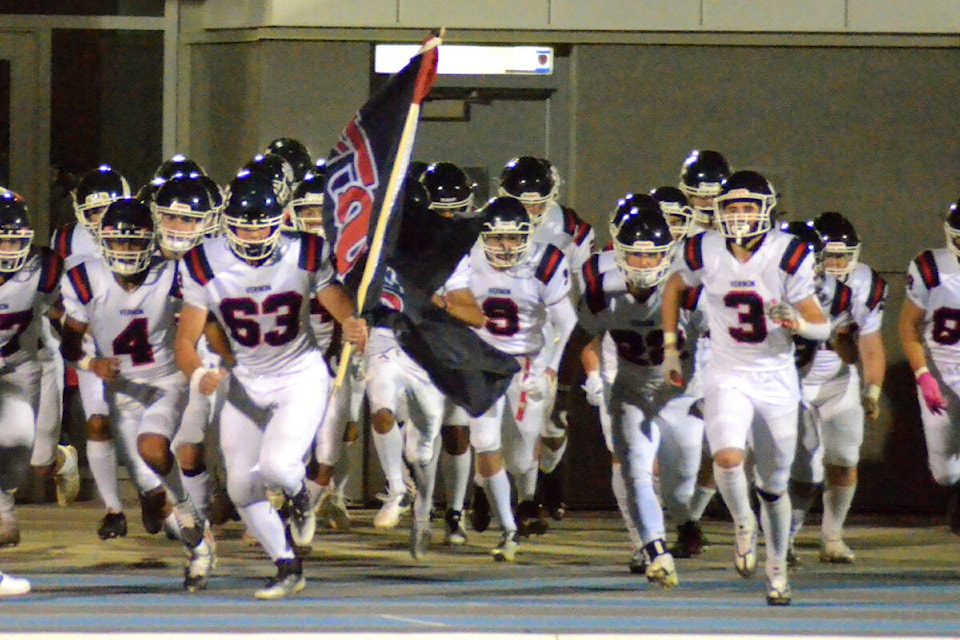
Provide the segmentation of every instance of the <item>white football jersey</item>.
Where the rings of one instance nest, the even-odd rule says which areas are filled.
[[[660,365],[663,361],[663,333],[660,313],[663,295],[663,286],[656,286],[646,299],[637,299],[629,292],[622,271],[617,268],[602,270],[604,263],[609,264],[611,251],[606,251],[599,254],[594,254],[584,267],[585,290],[579,304],[578,312],[581,325],[592,337],[607,332],[616,350],[618,365],[618,376],[627,376],[637,384],[651,390],[663,385]],[[681,356],[685,365],[684,375],[688,379],[692,372],[692,348],[696,341],[696,333],[690,335],[688,329],[691,315],[689,310],[681,308],[678,336],[680,340]]]
[[[310,325],[319,348],[322,352],[326,353],[331,344],[335,333],[336,323],[332,315],[319,301],[315,296],[310,299]]]
[[[768,317],[767,310],[774,303],[783,301],[794,304],[815,295],[813,276],[813,260],[808,245],[795,236],[775,229],[767,233],[749,260],[743,263],[736,259],[727,245],[727,240],[717,231],[709,231],[688,239],[683,246],[682,260],[678,261],[677,271],[689,287],[703,284],[704,307],[710,330],[710,366],[743,370],[773,370],[793,366],[794,345],[791,332],[773,323]]]
[[[64,307],[68,316],[88,326],[99,357],[114,357],[120,360],[120,373],[126,378],[136,380],[154,380],[173,374],[178,370],[174,358],[173,346],[176,329],[176,316],[180,308],[180,295],[178,269],[175,262],[155,257],[142,284],[132,291],[125,291],[105,262],[99,258],[89,258],[66,272],[63,279],[62,290]]]
[[[906,296],[924,312],[921,328],[923,339],[935,363],[955,365],[960,363],[960,313],[960,260],[946,247],[922,251],[907,268]]]
[[[564,252],[569,267],[574,275],[571,293],[576,301],[583,289],[579,278],[583,266],[594,251],[595,236],[591,226],[579,218],[573,210],[553,202],[543,214],[532,235],[531,239],[538,242],[552,244]]]
[[[96,238],[83,226],[76,222],[72,222],[54,231],[51,240],[51,248],[65,260],[65,269],[69,269],[83,261],[89,258],[99,258],[101,254],[101,247]]]
[[[857,331],[861,336],[880,331],[888,288],[884,279],[870,267],[859,261],[854,270],[847,279],[846,283],[853,291],[853,306],[852,315]]]
[[[64,267],[62,258],[50,250],[42,247],[33,250],[20,270],[10,275],[0,286],[0,357],[6,363],[12,365],[38,358],[38,345],[44,331],[43,317],[59,297],[61,279]]]
[[[515,355],[538,355],[545,345],[544,328],[547,321],[547,307],[569,297],[570,278],[566,259],[561,251],[553,245],[531,242],[521,263],[504,270],[494,269],[486,260],[482,244],[478,241],[471,251],[471,264],[470,289],[487,319],[486,323],[477,330],[482,339],[504,353]]]
[[[797,365],[800,369],[802,381],[806,384],[821,384],[845,371],[847,366],[827,342],[821,343],[795,335]],[[831,275],[826,275],[821,283],[816,289],[818,299],[826,314],[831,326],[831,337],[836,336],[839,329],[851,327],[852,322],[853,290],[848,286]]]
[[[334,282],[334,272],[329,259],[327,244],[318,236],[303,234],[283,234],[280,239],[273,260],[260,266],[251,265],[235,256],[224,236],[207,240],[185,254],[181,261],[184,302],[214,314],[227,333],[237,364],[233,373],[241,377],[296,375],[312,367],[319,350],[310,323],[310,298]]]

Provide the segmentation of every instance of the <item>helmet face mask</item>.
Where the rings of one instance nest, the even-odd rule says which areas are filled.
[[[198,244],[205,236],[211,224],[210,219],[213,215],[209,193],[207,186],[197,178],[178,176],[162,184],[151,204],[160,247],[170,253],[181,255]]]
[[[663,282],[666,278],[670,266],[671,254],[676,242],[672,232],[661,211],[659,203],[649,195],[641,194],[629,199],[621,200],[618,209],[622,221],[613,237],[613,244],[616,264],[628,284],[640,289],[650,289]]]
[[[120,276],[133,276],[148,269],[156,248],[153,218],[149,209],[141,202],[129,198],[116,201],[110,206],[100,219],[98,237],[104,259],[111,271]]]
[[[29,222],[26,205],[12,192],[6,191],[0,195],[0,274],[10,274],[19,271],[25,263],[29,254],[34,234]]]
[[[237,257],[249,263],[257,265],[262,264],[272,257],[279,242],[283,210],[269,181],[256,174],[242,173],[230,183],[230,196],[222,212],[222,226],[230,248]]]
[[[720,194],[724,180],[730,175],[730,168],[725,158],[719,152],[708,150],[693,150],[690,155],[686,158],[682,167],[678,187],[688,199],[696,217],[696,223],[708,229],[714,227],[714,207],[713,199]]]
[[[307,173],[303,180],[299,183],[285,209],[286,225],[295,230],[324,237],[323,206],[325,198],[326,176],[322,173]]]
[[[671,230],[675,241],[679,242],[692,235],[693,225],[695,216],[693,208],[689,205],[686,197],[680,189],[666,186],[655,189],[651,194],[658,203],[663,216]]]
[[[102,165],[96,169],[89,171],[81,177],[73,193],[75,215],[78,221],[86,230],[96,237],[99,220],[111,203],[124,198],[129,198],[132,194],[127,180],[119,173],[107,165]]]
[[[858,263],[861,245],[859,238],[853,226],[842,214],[832,211],[822,212],[812,223],[823,241],[824,247],[820,257],[826,274],[832,275],[843,282],[852,274]]]
[[[772,227],[773,211],[776,204],[776,197],[772,186],[758,173],[751,171],[741,171],[735,173],[725,182],[721,192],[714,200],[717,221],[721,234],[742,246],[770,231]]]
[[[480,241],[488,264],[496,269],[507,269],[522,262],[530,245],[530,237],[533,231],[529,215],[517,199],[505,196],[501,196],[490,201],[482,212],[483,220],[480,236]]]

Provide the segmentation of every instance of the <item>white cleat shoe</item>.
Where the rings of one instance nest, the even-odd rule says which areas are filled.
[[[668,590],[679,585],[678,577],[676,572],[674,559],[669,552],[664,552],[653,558],[647,566],[645,573],[648,580],[653,583],[659,584],[663,589]]]
[[[768,606],[785,606],[790,605],[792,597],[788,581],[787,572],[783,570],[776,571],[768,571],[767,588],[767,594],[766,598]]]
[[[196,547],[188,551],[189,557],[188,565],[185,569],[184,589],[192,593],[205,589],[207,585],[214,566],[216,562],[215,552],[210,547],[206,540],[202,540]]]
[[[265,586],[255,592],[255,599],[272,600],[281,599],[300,592],[305,588],[305,579],[302,572],[302,563],[300,558],[294,559],[284,559],[274,562],[278,569],[277,576],[269,580]]]
[[[734,541],[735,549],[735,567],[739,575],[744,578],[749,578],[753,576],[756,570],[757,562],[756,546],[757,544],[757,531],[756,522],[752,522],[749,526],[738,527],[736,532]]]
[[[292,542],[299,547],[308,547],[312,545],[316,529],[316,512],[320,497],[317,487],[314,483],[306,482],[298,493],[290,499],[291,505],[290,515],[288,523]]]
[[[845,564],[852,564],[855,560],[855,554],[841,538],[834,540],[823,540],[819,556],[820,562],[824,563]]]
[[[63,461],[55,476],[55,485],[57,502],[59,506],[66,507],[73,503],[79,494],[80,486],[79,463],[77,449],[71,445],[58,445],[57,449]]]
[[[496,562],[513,562],[520,543],[516,542],[516,532],[505,532],[502,536],[500,543],[493,549],[490,552]]]
[[[386,530],[395,528],[398,524],[401,516],[409,510],[412,503],[406,490],[390,494],[386,497],[382,506],[374,517],[373,523],[376,529]]]
[[[0,572],[0,597],[23,595],[31,592],[31,583],[26,579],[17,577]]]

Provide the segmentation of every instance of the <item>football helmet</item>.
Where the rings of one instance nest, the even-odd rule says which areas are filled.
[[[131,276],[142,272],[149,268],[151,258],[155,251],[155,230],[153,216],[149,208],[139,200],[130,197],[117,200],[110,204],[99,220],[99,241],[104,258],[109,268],[116,274],[123,276]]]
[[[773,212],[776,202],[776,196],[772,185],[759,173],[747,170],[734,172],[724,182],[720,192],[713,200],[720,231],[724,236],[733,240],[740,245],[745,245],[753,239],[764,235],[772,228]]]
[[[404,182],[403,191],[403,210],[405,215],[415,213],[421,213],[429,211],[430,197],[426,189],[417,176],[408,172]]]
[[[675,240],[679,242],[692,234],[694,218],[694,211],[683,192],[678,188],[670,186],[662,186],[652,191],[651,195],[659,204],[662,213],[673,234]]]
[[[843,215],[837,212],[823,212],[814,219],[813,224],[823,241],[824,246],[821,258],[826,273],[833,275],[844,282],[854,270],[858,262],[860,253],[861,243],[853,226]]]
[[[28,210],[24,202],[18,195],[11,191],[4,189],[0,193],[0,273],[7,274],[19,271],[23,266],[29,254],[34,234],[28,215]]]
[[[709,228],[713,225],[713,218],[714,210],[710,201],[720,193],[722,183],[731,173],[730,168],[725,158],[718,152],[710,150],[698,150],[694,149],[685,160],[681,168],[680,179],[678,186],[693,207],[697,223]]]
[[[502,170],[498,192],[502,196],[510,196],[520,200],[530,213],[531,221],[534,225],[538,224],[548,206],[557,199],[558,189],[551,167],[544,163],[541,159],[529,156],[522,156],[510,160]]]
[[[948,248],[956,255],[960,258],[960,247],[957,243],[960,238],[960,198],[950,205],[944,225]]]
[[[617,201],[617,205],[609,215],[609,232],[611,240],[616,237],[618,231],[620,226],[626,217],[630,215],[631,209],[630,204],[634,197],[634,192],[629,192]]]
[[[272,256],[279,242],[283,208],[270,180],[261,174],[243,171],[232,180],[228,188],[229,195],[222,212],[222,224],[224,233],[231,249],[237,257],[252,264],[261,264]]]
[[[79,180],[76,187],[72,193],[75,213],[78,222],[91,233],[95,236],[98,228],[98,219],[112,202],[125,198],[131,197],[131,190],[128,182],[122,174],[105,164],[84,174]]]
[[[204,237],[210,225],[209,219],[213,214],[213,209],[208,188],[198,177],[180,174],[163,183],[158,190],[152,205],[152,209],[160,247],[171,253],[182,254],[200,242]]]
[[[291,196],[294,183],[294,171],[289,162],[281,156],[273,153],[257,155],[243,166],[242,171],[244,170],[262,175],[270,181],[281,205],[285,205]]]
[[[280,137],[269,143],[263,153],[265,154],[272,153],[278,155],[286,160],[292,169],[295,182],[302,181],[308,172],[315,171],[315,166],[308,148],[301,142],[293,138],[285,137]]]
[[[451,217],[468,217],[474,212],[474,196],[476,185],[459,166],[450,162],[436,162],[429,165],[420,177],[420,181],[425,188],[429,198],[428,208],[437,212],[449,212]]]
[[[296,230],[321,236],[325,235],[322,212],[327,182],[327,178],[325,172],[318,173],[308,172],[294,190],[292,197],[286,207],[286,216],[289,226]]]
[[[195,161],[182,154],[176,154],[161,164],[154,173],[154,177],[166,181],[178,175],[193,176],[206,175],[204,169]]]
[[[220,234],[221,230],[220,218],[224,203],[224,195],[223,190],[219,184],[207,175],[201,175],[198,179],[207,189],[210,200],[211,208],[211,212],[208,218],[208,227],[205,233],[205,237],[214,237]]]
[[[491,266],[498,269],[505,269],[518,264],[522,261],[529,246],[533,227],[529,214],[524,206],[518,199],[507,196],[501,196],[490,200],[480,212],[481,222],[480,240],[486,259]]]
[[[671,229],[667,223],[661,210],[659,202],[648,194],[636,194],[631,198],[622,200],[619,209],[625,209],[620,216],[622,220],[613,239],[615,262],[628,283],[643,289],[649,289],[661,283],[666,277],[670,264],[670,254],[676,242]]]

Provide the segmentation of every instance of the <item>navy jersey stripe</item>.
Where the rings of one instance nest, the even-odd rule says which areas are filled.
[[[927,289],[932,289],[940,284],[939,274],[934,255],[931,250],[924,250],[915,260],[918,270]]]
[[[588,260],[583,264],[583,271],[585,287],[584,294],[588,308],[592,313],[596,314],[603,310],[606,306],[606,301],[603,289],[603,276],[599,268],[599,254],[592,254]]]
[[[92,299],[92,290],[87,272],[84,264],[80,264],[68,271],[68,278],[81,303],[85,305],[89,303]]]
[[[704,266],[702,254],[702,250],[703,234],[699,234],[686,240],[684,247],[684,259],[689,269],[695,271],[700,269]]]
[[[703,289],[702,284],[695,287],[689,287],[684,290],[681,295],[681,308],[690,311],[695,311],[701,294]]]
[[[62,258],[68,258],[71,252],[73,234],[76,228],[76,223],[71,223],[57,230],[53,248]]]
[[[870,293],[867,300],[867,307],[872,310],[882,303],[886,299],[887,293],[887,284],[883,278],[878,274],[872,270],[872,279]]]
[[[184,262],[191,277],[202,286],[206,286],[214,277],[214,273],[207,260],[203,246],[200,245],[193,248],[187,252],[184,257]]]
[[[556,272],[560,264],[564,254],[559,249],[552,245],[550,245],[545,252],[536,270],[536,277],[545,284],[549,283]]]
[[[831,301],[830,315],[834,317],[838,316],[849,309],[852,296],[852,291],[849,286],[839,282],[837,284],[832,302]]]
[[[38,285],[38,291],[48,294],[53,292],[59,284],[64,270],[64,261],[60,256],[50,249],[42,248],[40,253],[41,269],[40,279]]]
[[[795,274],[800,265],[810,250],[810,246],[800,238],[796,237],[791,240],[781,261],[780,266],[781,270],[791,275]]]
[[[316,235],[303,233],[301,236],[301,249],[299,257],[299,267],[304,270],[313,273],[319,271],[322,260],[323,243],[323,239]]]

